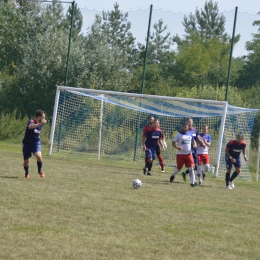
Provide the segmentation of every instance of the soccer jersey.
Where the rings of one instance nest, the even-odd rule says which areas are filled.
[[[192,153],[192,147],[191,149],[192,143],[192,142],[194,139],[194,138],[191,134],[187,132],[185,133],[181,131],[173,138],[174,143],[175,142],[179,144],[177,145],[183,148],[180,152],[178,149],[177,154],[179,154],[184,155]]]
[[[228,149],[229,147],[229,153],[233,158],[238,159],[242,150],[246,147],[246,143],[247,142],[243,141],[239,144],[238,145],[236,140],[231,140],[231,142],[230,140],[226,146]]]
[[[152,131],[148,131],[145,133],[146,141],[145,139],[145,144],[147,148],[154,148],[155,150],[156,146],[156,145],[159,139],[162,139],[162,131],[159,129],[155,130],[153,129]]]
[[[208,154],[208,150],[209,148],[210,147],[206,146],[205,147],[198,142],[197,143],[197,154]],[[202,133],[198,135],[199,140],[200,139],[204,139],[206,142],[210,143],[211,141],[211,136],[208,134],[207,133],[204,137],[203,135]]]
[[[196,128],[193,127],[187,131],[187,133],[193,136],[194,140],[196,140],[196,138],[199,134]],[[194,145],[191,145],[192,153],[196,153],[196,149],[192,146]]]
[[[40,134],[42,127],[43,126],[38,126],[37,128],[33,129],[29,129],[28,126],[32,124],[37,124],[36,120],[32,119],[28,122],[28,123],[26,127],[25,134],[24,138],[22,142],[24,144],[30,145],[32,144],[36,144],[40,142]]]

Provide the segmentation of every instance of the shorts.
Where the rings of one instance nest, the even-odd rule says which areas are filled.
[[[188,154],[184,155],[180,154],[177,154],[176,157],[177,165],[177,169],[180,170],[182,169],[183,165],[185,165],[187,169],[188,168],[194,167],[194,162],[192,154]]]
[[[241,162],[240,157],[238,158],[233,158],[237,161],[234,163],[232,163],[230,158],[226,155],[225,157],[226,167],[227,169],[231,169],[233,164],[235,168],[241,168]]]
[[[207,154],[200,154],[196,155],[198,156],[198,165],[201,165],[203,162],[204,165],[209,164],[210,164],[209,155]]]
[[[155,160],[156,149],[152,148],[147,148],[147,151],[146,149],[145,154],[147,159],[151,159]]]
[[[41,151],[41,144],[39,143],[35,144],[23,144],[23,148],[22,148],[24,160],[26,160],[30,158],[32,154],[35,154],[33,153]]]

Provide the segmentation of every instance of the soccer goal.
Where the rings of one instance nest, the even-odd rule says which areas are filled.
[[[225,167],[224,154],[225,147],[228,141],[235,138],[236,134],[243,133],[247,145],[246,149],[250,160],[249,150],[251,133],[254,121],[258,111],[257,109],[251,109],[235,107],[230,105],[226,101],[203,100],[162,96],[138,94],[129,93],[76,88],[71,87],[57,86],[51,131],[49,155],[53,154],[65,156],[93,157],[99,160],[103,159],[123,161],[133,161],[136,163],[143,163],[144,159],[144,153],[141,147],[143,127],[148,123],[149,116],[153,116],[159,119],[161,128],[164,134],[168,147],[166,151],[162,152],[166,165],[175,165],[176,151],[171,145],[173,136],[180,130],[182,124],[188,117],[192,117],[194,121],[194,125],[200,133],[204,124],[209,125],[209,133],[212,138],[211,146],[209,151],[211,164],[215,166],[215,177],[223,177],[226,171]],[[243,162],[242,171],[239,177],[247,180],[251,180],[249,166],[249,162]]]

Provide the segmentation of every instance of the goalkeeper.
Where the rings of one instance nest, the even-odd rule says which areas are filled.
[[[165,169],[164,160],[161,154],[160,149],[159,143],[157,141],[156,148],[156,154],[159,161],[160,167],[162,172],[165,172]],[[148,132],[152,131],[154,128],[153,124],[154,122],[154,118],[152,115],[149,119],[148,125],[145,126],[143,130],[143,136],[142,141],[144,144],[144,140],[146,137],[145,135],[147,131]],[[167,147],[166,142],[165,142],[163,133],[162,132],[162,137],[163,141],[162,142],[166,150]],[[145,162],[147,162],[147,158],[145,158]],[[160,125],[158,128],[162,131],[160,127]]]
[[[145,136],[142,141],[143,149],[145,152],[145,166],[143,169],[144,176],[145,175],[152,175],[151,172],[153,162],[155,158],[156,148],[158,141],[164,151],[165,147],[162,142],[163,135],[161,130],[159,127],[159,120],[157,119],[156,118],[153,122],[153,129],[150,131],[146,131]],[[148,172],[147,170],[148,168]]]

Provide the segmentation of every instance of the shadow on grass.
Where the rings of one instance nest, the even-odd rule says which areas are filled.
[[[0,178],[14,179],[18,179],[20,177],[16,176],[0,176]]]

